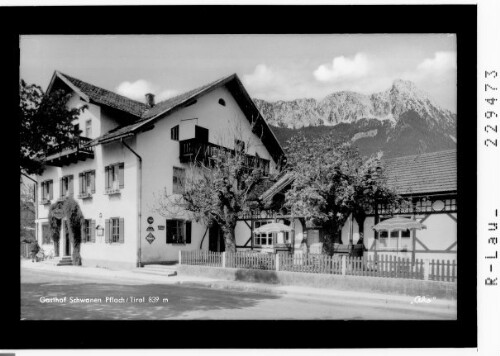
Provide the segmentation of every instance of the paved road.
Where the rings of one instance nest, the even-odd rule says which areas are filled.
[[[216,289],[194,286],[156,284],[144,281],[125,281],[106,279],[89,276],[70,276],[66,274],[50,271],[22,269],[21,278],[21,319],[30,320],[93,320],[134,319],[139,320],[162,319],[346,319],[350,320],[397,319],[453,319],[454,316],[437,311],[425,311],[414,308],[405,309],[400,306],[352,304],[347,300],[332,300],[325,297],[313,297],[246,292]],[[83,303],[70,303],[70,298],[101,298]],[[41,302],[41,298],[55,298],[66,298],[65,302]],[[157,302],[149,297],[159,297]],[[107,297],[116,299],[106,301]],[[144,297],[144,303],[139,302]]]

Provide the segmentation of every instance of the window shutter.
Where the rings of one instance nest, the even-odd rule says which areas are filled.
[[[69,195],[73,196],[74,192],[73,185],[73,175],[72,175],[68,177]]]
[[[95,193],[95,170],[93,171],[89,174],[91,182],[91,192],[94,193]]]
[[[52,200],[53,198],[53,181],[49,181],[51,182],[47,182],[47,187],[49,194],[49,200]]]
[[[166,243],[173,243],[173,235],[175,230],[173,229],[175,228],[174,223],[176,221],[172,220],[166,220]]]
[[[79,193],[82,194],[84,192],[83,187],[83,179],[84,175],[85,174],[81,173],[79,175]]]
[[[124,165],[123,163],[119,165],[119,188],[124,188]]]
[[[108,243],[110,242],[110,236],[111,234],[110,230],[111,228],[110,221],[109,219],[105,219],[105,242]]]
[[[119,221],[119,241],[120,243],[124,243],[124,218],[120,218]]]
[[[109,166],[106,166],[105,169],[105,189],[109,189]]]
[[[90,225],[90,242],[95,242],[96,231],[96,227],[95,220],[91,220]]]
[[[86,242],[85,239],[86,239],[85,232],[85,220],[83,220],[83,223],[81,225],[81,243],[85,243]]]
[[[186,221],[185,224],[185,240],[187,244],[191,243],[191,230],[192,224],[191,226],[191,221]]]

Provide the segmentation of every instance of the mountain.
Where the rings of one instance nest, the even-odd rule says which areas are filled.
[[[314,99],[300,99],[289,101],[268,102],[260,99],[253,99],[256,105],[275,133],[280,142],[285,146],[285,141],[295,134],[303,132],[306,136],[330,133],[341,139],[353,141],[364,155],[382,151],[385,157],[437,151],[456,147],[456,114],[441,107],[425,93],[418,89],[414,83],[397,79],[387,91],[367,95],[348,91],[334,92],[318,102]]]

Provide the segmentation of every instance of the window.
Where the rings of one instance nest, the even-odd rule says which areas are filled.
[[[80,197],[84,197],[89,196],[94,193],[95,193],[95,170],[91,170],[93,171],[88,171],[80,173],[79,176],[79,191]]]
[[[226,103],[224,99],[222,98],[220,98],[218,102],[221,106],[226,106]]]
[[[191,243],[191,221],[177,220],[166,220],[166,243],[182,243],[187,244]]]
[[[79,136],[81,133],[79,126],[79,124],[74,124],[73,126],[74,130],[74,134],[75,136]]]
[[[116,218],[105,219],[105,239],[106,243],[124,243],[124,219],[115,217]]]
[[[118,163],[105,167],[105,187],[106,191],[116,191],[120,189],[124,188],[124,163]]]
[[[243,153],[245,150],[245,142],[244,142],[241,140],[235,139],[235,150],[238,152]]]
[[[265,233],[255,234],[254,232],[254,245],[266,247],[264,246],[272,246],[273,244],[273,233]],[[269,220],[265,221],[255,221],[254,224],[254,228],[258,228],[269,223],[272,223],[272,220]]]
[[[172,189],[173,194],[180,194],[184,193],[185,173],[185,169],[176,167],[173,167],[173,191]]]
[[[90,119],[86,121],[85,131],[85,135],[87,138],[91,138],[92,134],[92,122]]]
[[[60,179],[60,198],[65,197],[74,195],[73,194],[73,175],[67,175],[69,176],[65,176]]]
[[[51,239],[49,225],[48,223],[44,223],[41,225],[42,229],[42,243],[45,244],[49,244],[51,243]]]
[[[172,128],[171,129],[171,139],[177,141],[179,141],[179,125],[177,125]]]
[[[53,199],[53,180],[48,180],[41,183],[41,201],[43,202],[41,203],[51,201],[49,200]]]
[[[380,247],[383,248],[394,249],[403,250],[401,249],[411,250],[412,246],[411,231],[407,229],[405,230],[380,231],[379,233]],[[386,217],[385,219],[381,219],[381,221],[388,219]]]
[[[95,242],[95,221],[90,219],[85,219],[83,224],[82,225],[82,242]]]

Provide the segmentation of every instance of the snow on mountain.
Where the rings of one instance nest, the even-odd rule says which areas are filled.
[[[298,129],[307,126],[316,126],[320,125],[333,126],[342,123],[352,123],[363,118],[370,119],[387,120],[395,126],[401,114],[410,110],[415,111],[433,127],[437,126],[447,130],[454,130],[456,123],[456,115],[450,111],[442,108],[431,99],[427,94],[420,90],[412,82],[398,79],[393,82],[392,87],[383,92],[367,95],[349,91],[342,91],[333,93],[319,101],[312,99],[299,99],[288,101],[269,102],[255,98],[254,101],[268,123],[274,126]]]
[[[299,131],[310,136],[332,133],[340,139],[350,140],[355,143],[363,154],[370,154],[382,151],[387,157],[408,154],[415,154],[453,148],[456,144],[456,114],[439,106],[430,96],[418,89],[413,82],[398,79],[394,81],[391,87],[385,91],[368,95],[347,91],[334,92],[321,100],[309,99],[300,99],[289,101],[268,102],[254,98],[256,105],[281,142],[286,147],[286,141]]]

